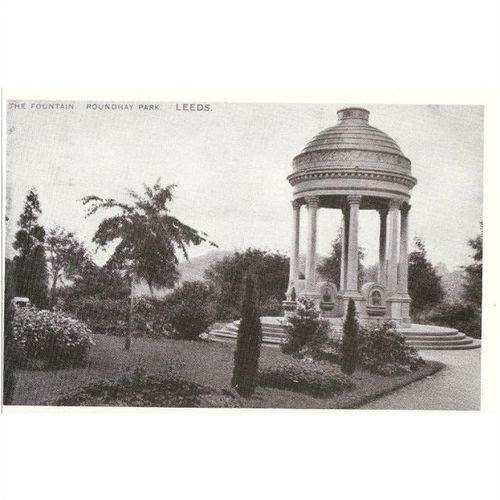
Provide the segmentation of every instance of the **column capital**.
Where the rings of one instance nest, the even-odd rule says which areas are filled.
[[[401,200],[395,199],[390,199],[388,204],[389,210],[394,209],[398,209],[400,208],[402,203]]]
[[[357,204],[358,205],[361,203],[362,197],[361,195],[347,195],[347,203],[349,206]]]
[[[411,206],[409,203],[405,202],[403,202],[400,207],[400,210],[402,214],[407,215],[410,210]]]
[[[319,202],[320,200],[318,196],[310,196],[305,198],[308,208],[318,208],[319,206]]]
[[[383,219],[387,218],[388,212],[388,208],[381,208],[377,210],[381,219]]]
[[[291,204],[293,209],[295,210],[300,209],[301,204],[299,200],[291,200]]]

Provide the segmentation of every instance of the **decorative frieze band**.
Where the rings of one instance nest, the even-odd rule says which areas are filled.
[[[378,164],[382,167],[385,165],[391,165],[410,169],[412,163],[406,157],[395,154],[363,150],[327,150],[323,151],[314,151],[301,153],[294,158],[293,163],[296,169],[311,167],[323,163],[327,163],[333,166],[338,163],[345,167],[345,163],[362,162],[366,162]]]

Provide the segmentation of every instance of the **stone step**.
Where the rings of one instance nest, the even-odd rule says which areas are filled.
[[[420,350],[458,350],[479,348],[481,345],[480,341],[469,337],[455,329],[421,325],[412,325],[411,329],[405,332],[404,329],[398,330],[405,338],[408,345]],[[287,336],[284,327],[276,323],[262,322],[263,344],[275,346],[279,346]],[[228,342],[236,342],[238,331],[238,322],[232,322],[211,331],[209,335],[212,340],[216,340]],[[342,333],[342,325],[336,326],[332,330],[340,337]]]
[[[218,330],[213,330],[208,334],[212,338],[218,339],[220,338],[229,340],[235,342],[237,338],[237,334],[231,331],[216,329]],[[282,339],[280,338],[263,335],[262,340],[263,344],[282,344]]]
[[[462,340],[468,337],[464,334],[459,332],[453,335],[440,336],[422,335],[404,335],[405,341],[439,341],[458,340]]]
[[[473,343],[473,339],[468,337],[463,339],[453,340],[448,340],[444,341],[440,340],[434,341],[407,341],[407,344],[411,346],[418,346],[421,348],[424,346],[452,346],[465,345]]]

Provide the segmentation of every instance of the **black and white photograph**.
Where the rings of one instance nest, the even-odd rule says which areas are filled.
[[[0,498],[7,500],[331,500],[497,500],[500,496],[500,340],[499,333],[500,259],[500,3],[496,0],[348,1],[124,1],[7,0],[0,3],[1,213],[0,249]]]
[[[6,188],[6,344],[4,364],[7,376],[4,405],[69,406],[445,410],[479,410],[481,406],[481,365],[483,106],[443,105],[274,104],[199,102],[27,101],[7,101]]]

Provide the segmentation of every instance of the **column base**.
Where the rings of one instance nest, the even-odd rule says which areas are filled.
[[[352,299],[354,302],[356,307],[356,311],[358,318],[364,316],[364,312],[363,303],[364,299],[360,292],[351,290],[347,290],[342,292],[341,297],[342,295],[343,307],[343,318],[345,319],[347,312],[349,300]]]
[[[386,315],[387,319],[392,320],[396,322],[402,326],[410,326],[411,324],[410,309],[411,299],[409,295],[404,293],[397,293],[392,295],[386,299]]]

